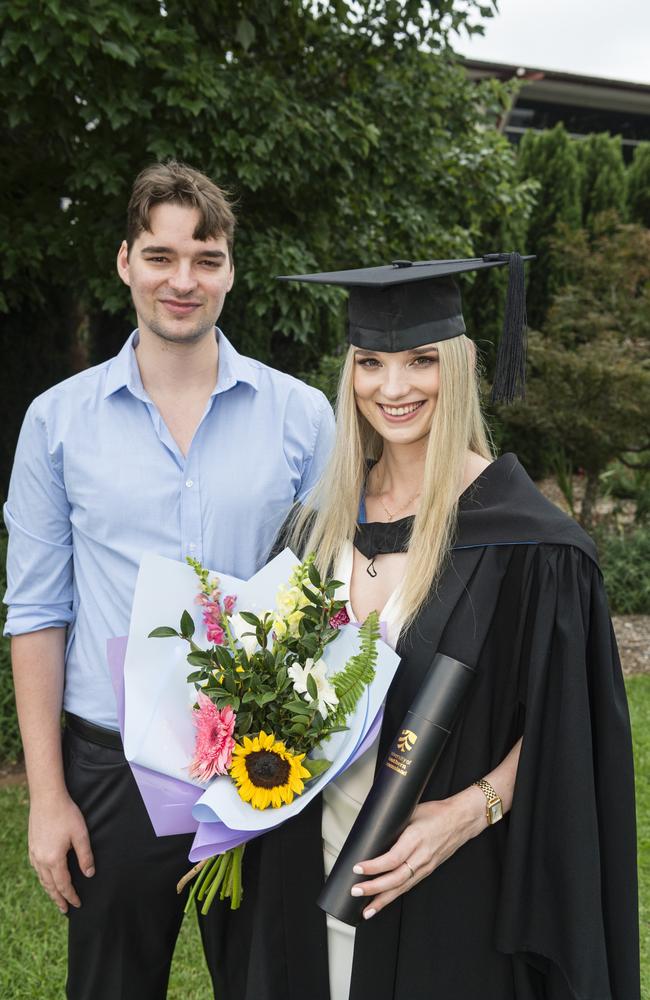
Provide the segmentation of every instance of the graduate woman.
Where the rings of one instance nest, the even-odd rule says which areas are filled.
[[[523,384],[523,264],[518,255],[494,255],[481,259],[410,264],[300,277],[350,287],[348,352],[341,379],[337,417],[337,439],[329,470],[293,529],[324,570],[343,582],[350,618],[361,620],[376,609],[403,660],[388,694],[380,740],[295,819],[247,847],[245,900],[240,912],[216,912],[210,933],[223,978],[215,985],[222,1000],[604,1000],[639,1000],[633,780],[629,722],[621,672],[593,544],[577,525],[541,496],[513,455],[493,456],[480,412],[474,346],[466,337],[455,273],[507,264],[511,267],[505,329],[497,358],[496,398],[511,400]],[[448,742],[408,826],[385,855],[356,859],[352,894],[362,899],[364,920],[356,930],[321,911],[315,902],[372,784],[375,768],[384,757],[437,651],[475,667],[476,676]]]

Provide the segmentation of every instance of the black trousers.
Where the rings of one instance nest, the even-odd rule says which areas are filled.
[[[122,751],[95,744],[66,728],[64,735],[65,780],[70,794],[86,818],[97,873],[90,879],[81,874],[73,851],[67,857],[73,881],[82,902],[81,909],[69,908],[68,965],[67,1000],[165,1000],[173,951],[181,925],[188,889],[178,897],[175,885],[191,865],[187,859],[193,835],[156,837],[136,784]]]

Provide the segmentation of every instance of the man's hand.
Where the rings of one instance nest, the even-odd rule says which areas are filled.
[[[72,882],[67,863],[67,854],[72,848],[75,852],[80,869],[88,877],[94,876],[94,862],[86,824],[81,811],[65,791],[49,798],[33,800],[30,807],[28,839],[30,860],[44,889],[63,914],[67,913],[69,905],[80,908],[81,902]]]
[[[18,717],[22,736],[30,795],[30,809],[28,843],[30,860],[43,887],[62,913],[67,913],[70,904],[78,908],[81,904],[68,870],[67,855],[71,849],[75,851],[81,871],[89,878],[94,874],[94,864],[86,824],[82,814],[70,796],[65,785],[60,726],[64,675],[65,627],[51,627],[12,637],[12,657]]]

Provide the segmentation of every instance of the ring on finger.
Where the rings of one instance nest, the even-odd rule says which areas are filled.
[[[410,873],[410,874],[409,878],[413,878],[415,874],[414,870],[411,866],[408,861],[405,860],[404,863],[408,869]]]

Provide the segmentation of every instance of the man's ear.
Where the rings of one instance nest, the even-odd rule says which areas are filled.
[[[232,288],[234,283],[235,273],[235,268],[233,262],[230,269],[230,273],[227,291],[228,293]]]
[[[123,240],[118,251],[117,258],[117,272],[122,281],[128,286],[130,286],[129,261],[128,256],[128,247],[126,241]]]

